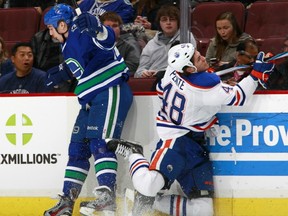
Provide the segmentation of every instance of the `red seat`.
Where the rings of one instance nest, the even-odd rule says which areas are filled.
[[[198,41],[198,48],[202,55],[205,55],[210,39],[216,35],[215,24],[216,17],[221,13],[229,11],[234,14],[239,24],[240,28],[244,29],[245,13],[245,8],[243,4],[239,2],[204,2],[196,5],[191,14],[191,30],[193,34]]]
[[[28,8],[9,8],[5,9],[1,8],[0,11],[0,34],[6,42],[7,41],[30,41],[32,37],[39,29],[39,24],[41,15],[39,13],[35,8],[30,7]]]
[[[272,37],[274,38],[258,39],[257,38],[256,42],[259,48],[259,51],[264,51],[265,53],[270,52],[275,55],[281,52],[283,52],[283,45],[285,38],[286,37]]]
[[[136,78],[130,77],[128,83],[128,84],[133,92],[144,92],[151,91],[153,85],[156,79],[157,78]]]
[[[277,2],[277,1],[272,2],[262,1],[257,1],[250,6],[247,10],[247,18],[245,28],[245,32],[246,32],[256,39],[263,39],[271,37],[285,37],[288,33],[288,2],[281,1]]]
[[[40,21],[40,25],[39,29],[40,31],[45,29],[46,27],[46,25],[44,23],[44,17],[47,12],[51,9],[51,5],[50,7],[47,7],[42,13],[41,20]]]

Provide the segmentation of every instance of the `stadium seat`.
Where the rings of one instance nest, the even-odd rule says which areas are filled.
[[[6,9],[0,8],[0,34],[6,42],[9,41],[30,41],[32,37],[39,29],[40,18],[41,16],[37,10],[34,8],[31,7],[27,8],[8,8]]]
[[[286,37],[269,37],[271,38],[261,39],[256,39],[256,42],[259,48],[259,51],[264,51],[265,53],[270,52],[275,55],[281,52],[283,52],[283,45],[285,38]]]
[[[128,84],[133,92],[147,92],[151,91],[153,85],[156,79],[157,78],[136,78],[130,77],[128,83]]]
[[[205,55],[208,44],[211,38],[215,36],[216,32],[215,27],[215,21],[217,16],[221,13],[228,11],[232,12],[235,16],[237,20],[240,27],[244,30],[245,14],[245,9],[244,5],[240,2],[204,2],[196,5],[191,14],[191,30],[198,42],[198,48],[202,55]]]
[[[45,29],[46,27],[44,23],[44,17],[47,12],[51,9],[51,7],[47,7],[42,13],[42,15],[40,21],[40,25],[39,29],[40,31]]]
[[[273,37],[277,38],[281,37],[285,37],[288,33],[288,2],[280,1],[279,2],[275,1],[271,2],[263,1],[257,1],[250,6],[247,10],[247,16],[245,28],[245,32],[246,32],[256,39],[263,39]]]

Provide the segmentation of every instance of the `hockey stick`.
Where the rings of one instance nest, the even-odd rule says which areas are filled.
[[[80,7],[79,9],[79,5],[78,5],[76,0],[72,0],[72,3],[75,8],[75,11],[78,17],[81,13],[82,13]]]
[[[254,66],[252,65],[241,65],[233,67],[230,68],[215,72],[216,75],[220,76],[224,75],[228,73],[230,73],[236,70],[243,69],[244,69]],[[283,58],[288,56],[288,52],[281,52],[283,53],[276,54],[276,55],[269,58],[265,59],[265,62],[268,62]]]

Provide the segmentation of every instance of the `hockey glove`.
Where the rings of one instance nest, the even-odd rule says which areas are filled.
[[[255,63],[253,65],[253,69],[250,75],[251,75],[254,80],[258,80],[258,81],[263,87],[265,89],[267,88],[266,83],[267,82],[270,75],[273,71],[275,64],[267,62],[264,62],[264,52],[259,52],[256,59]]]
[[[67,64],[65,62],[57,66],[50,68],[47,72],[47,76],[46,83],[45,81],[46,86],[55,86],[65,81],[72,79],[73,76]]]
[[[103,32],[103,28],[101,22],[98,17],[99,16],[95,16],[87,12],[80,14],[74,21],[74,22],[82,34],[84,32],[86,33],[90,36],[95,38],[98,32]]]

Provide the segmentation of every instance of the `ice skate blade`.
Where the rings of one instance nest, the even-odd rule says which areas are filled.
[[[115,211],[104,210],[102,211],[94,211],[93,209],[87,208],[83,208],[83,206],[80,210],[80,212],[81,216],[116,216],[116,215]]]

